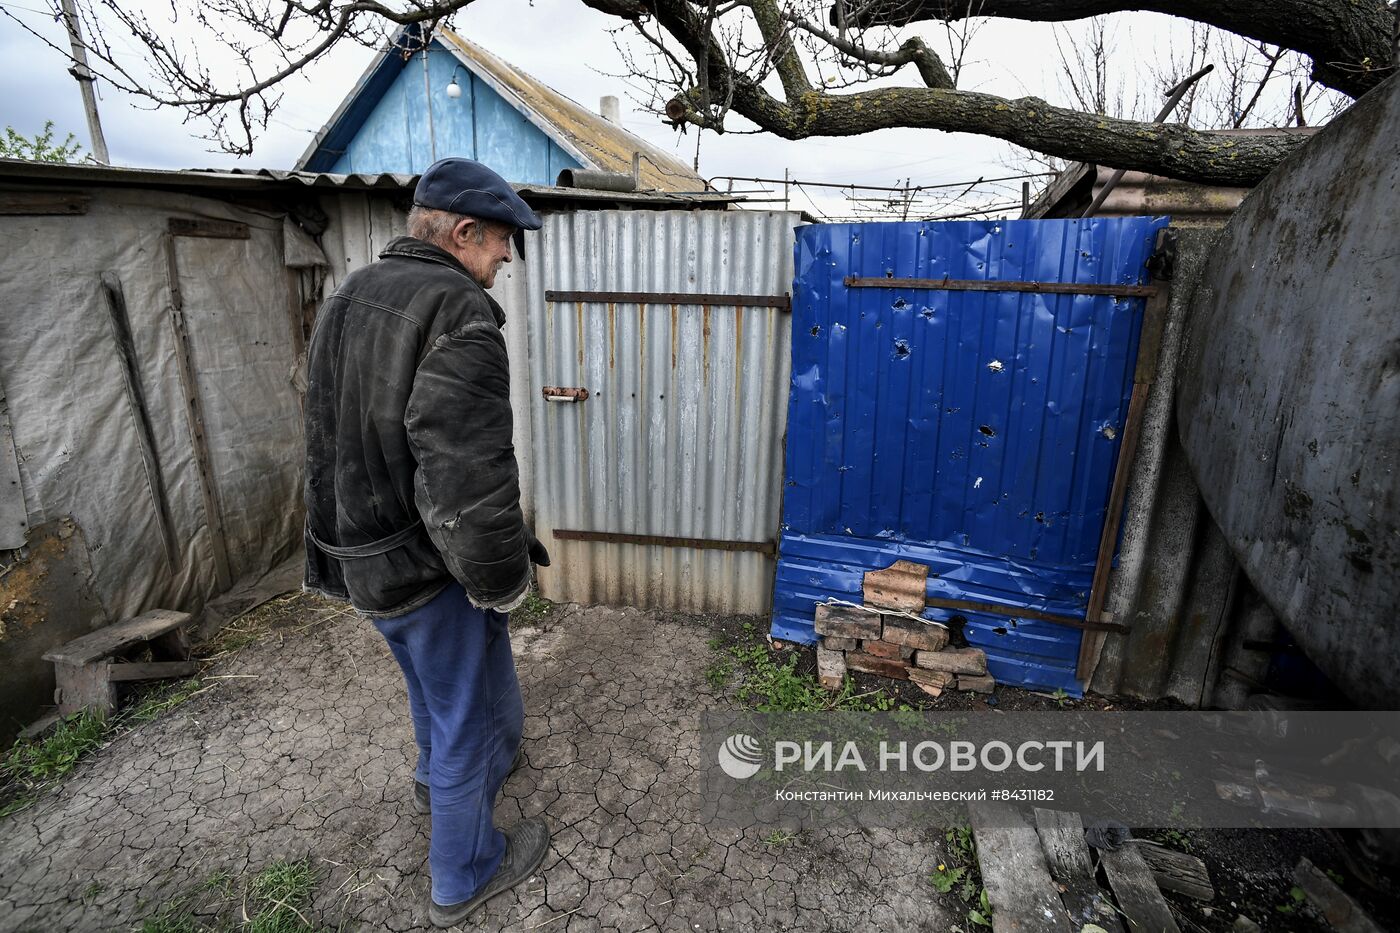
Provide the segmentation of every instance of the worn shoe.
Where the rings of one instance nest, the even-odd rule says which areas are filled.
[[[429,921],[438,928],[447,928],[463,923],[472,913],[491,899],[530,877],[541,865],[549,848],[550,836],[547,826],[541,818],[529,818],[504,831],[506,838],[506,850],[498,869],[476,895],[469,900],[451,905],[440,905],[430,900]]]
[[[431,792],[429,786],[420,782],[415,779],[414,783],[413,798],[414,810],[421,815],[431,814]],[[523,746],[517,750],[511,768],[511,773],[518,769],[523,756]]]

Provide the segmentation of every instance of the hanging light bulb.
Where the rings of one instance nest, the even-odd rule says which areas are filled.
[[[461,88],[457,82],[454,74],[450,84],[446,87],[445,92],[449,98],[456,99],[460,97],[462,92]]]

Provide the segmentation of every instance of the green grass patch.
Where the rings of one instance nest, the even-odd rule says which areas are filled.
[[[948,855],[936,867],[928,880],[938,894],[955,895],[967,910],[966,918],[970,928],[990,928],[992,914],[986,890],[982,885],[973,834],[971,827],[953,827],[944,832]]]
[[[761,712],[807,712],[840,711],[869,712],[913,709],[880,689],[861,693],[852,678],[846,678],[838,691],[830,692],[821,687],[812,671],[798,670],[804,653],[796,649],[779,652],[770,645],[752,622],[743,622],[738,637],[712,637],[708,643],[710,649],[722,655],[703,672],[707,682],[719,693],[734,684],[736,700],[745,708]]]
[[[303,915],[319,880],[318,873],[307,858],[293,861],[281,860],[271,863],[254,877],[248,888],[248,907],[252,916],[245,928],[250,933],[305,933],[316,930]]]
[[[212,930],[221,933],[318,933],[324,928],[313,924],[306,915],[312,896],[321,878],[309,859],[273,861],[251,878],[242,882],[226,871],[217,871],[195,887],[164,904],[135,929],[141,933],[199,933]],[[210,918],[206,922],[196,919],[196,914]]]
[[[123,714],[122,718],[138,722],[147,722],[159,717],[187,700],[204,687],[200,678],[197,676],[164,685],[154,690]]]
[[[510,613],[510,624],[523,626],[530,625],[537,625],[550,617],[554,612],[555,604],[539,595],[537,590],[531,589],[523,602]]]
[[[109,723],[94,713],[86,711],[61,720],[46,734],[34,739],[20,739],[0,760],[0,800],[6,801],[0,807],[0,818],[19,812],[32,804],[41,792],[72,770],[80,759],[102,745],[111,729]]]
[[[81,759],[101,747],[126,724],[152,721],[187,700],[202,689],[202,683],[198,677],[165,683],[145,694],[132,706],[110,718],[104,718],[91,711],[85,711],[61,720],[45,733],[32,739],[20,739],[0,759],[0,819],[27,808],[44,792],[68,774]]]

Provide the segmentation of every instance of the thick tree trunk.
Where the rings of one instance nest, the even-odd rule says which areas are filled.
[[[887,127],[917,127],[992,136],[1051,156],[1135,170],[1201,183],[1252,187],[1307,138],[1296,134],[1228,135],[1193,130],[1178,124],[1151,124],[1107,117],[1051,106],[1036,98],[1008,100],[991,95],[954,90],[895,87],[840,96],[815,93],[806,94],[777,121],[760,111],[755,117],[736,104],[736,109],[776,134],[788,138],[855,135]]]
[[[1320,83],[1356,98],[1396,71],[1395,48],[1396,13],[1382,0],[989,0],[972,6],[938,0],[871,0],[865,3],[850,3],[849,18],[857,25],[901,25],[912,22],[960,19],[971,10],[973,15],[1047,22],[1060,22],[1131,10],[1160,12],[1205,23],[1241,35],[1297,51],[1313,58],[1313,78]]]

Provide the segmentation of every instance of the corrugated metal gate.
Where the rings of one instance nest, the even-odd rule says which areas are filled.
[[[548,216],[528,255],[530,384],[536,532],[552,551],[553,565],[539,573],[540,590],[548,599],[698,611],[766,613],[771,595],[789,368],[791,245],[798,214],[748,211],[697,212],[592,211]]]
[[[995,604],[1007,613],[930,607],[927,618],[965,623],[967,642],[986,649],[991,672],[1001,682],[1075,692],[1081,630],[1032,616],[1084,619],[1115,463],[1129,406],[1144,302],[1131,286],[1142,284],[1161,218],[1098,218],[1090,220],[864,224],[807,226],[797,232],[793,322],[793,358],[780,560],[774,604],[774,636],[811,643],[814,604],[832,596],[859,601],[863,573],[904,558],[930,565],[929,600]],[[1070,283],[1109,294],[1067,294],[986,287],[988,283]]]

